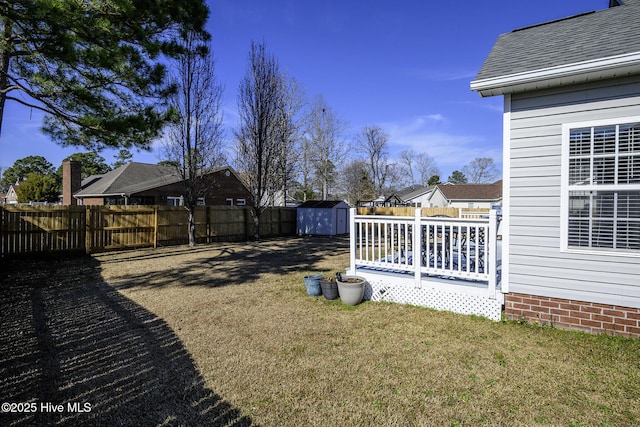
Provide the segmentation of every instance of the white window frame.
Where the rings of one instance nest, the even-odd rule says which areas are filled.
[[[167,205],[170,206],[176,207],[177,206],[183,206],[183,197],[181,196],[167,196],[167,201]],[[171,201],[172,203],[173,204],[169,204],[168,202]],[[177,205],[176,203],[177,201]]]
[[[598,185],[591,183],[586,183],[579,186],[569,185],[570,159],[570,131],[573,129],[640,123],[640,116],[618,117],[617,118],[568,123],[562,124],[562,144],[561,167],[561,196],[560,217],[561,221],[560,234],[561,252],[574,253],[631,257],[640,257],[640,250],[631,249],[627,250],[607,248],[582,247],[569,247],[569,193],[578,189],[585,192],[598,191],[623,191],[627,190],[636,191],[640,191],[640,184],[614,184]],[[618,155],[616,152],[616,159]]]
[[[236,206],[246,206],[246,199],[242,198],[240,198],[236,200]]]

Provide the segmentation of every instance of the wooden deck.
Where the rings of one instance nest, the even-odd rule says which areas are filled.
[[[368,284],[364,298],[368,300],[393,302],[417,305],[464,314],[476,314],[500,321],[504,299],[500,286],[500,246],[497,239],[498,220],[494,210],[482,218],[457,218],[423,217],[420,210],[416,208],[414,216],[386,216],[358,215],[354,209],[351,213],[351,232],[350,241],[351,261],[348,273],[366,277]]]

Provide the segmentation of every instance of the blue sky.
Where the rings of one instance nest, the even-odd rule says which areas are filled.
[[[378,125],[390,135],[389,147],[392,158],[405,149],[428,153],[436,162],[444,178],[476,157],[493,157],[500,169],[502,165],[502,97],[482,98],[468,88],[499,35],[517,28],[608,7],[608,0],[490,0],[427,1],[421,0],[373,1],[337,0],[210,0],[211,15],[208,28],[212,36],[218,76],[225,87],[224,98],[225,124],[231,130],[237,123],[236,95],[238,85],[247,67],[247,55],[251,41],[264,41],[284,69],[302,85],[309,99],[319,94],[349,126],[345,141],[350,142],[363,126]],[[8,102],[0,142],[0,166],[9,167],[18,159],[31,155],[42,155],[57,168],[64,157],[85,149],[69,147],[62,148],[40,133],[42,114]],[[135,161],[154,163],[160,160],[156,152],[137,152],[133,150]],[[113,163],[115,150],[100,152],[108,163]],[[226,133],[230,145],[232,135],[230,131]]]

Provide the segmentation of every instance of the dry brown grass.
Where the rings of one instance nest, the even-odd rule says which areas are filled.
[[[186,249],[150,266],[144,254],[139,261],[128,259],[126,263],[113,262],[113,255],[102,256],[103,276],[130,298],[165,319],[176,332],[196,362],[209,387],[219,393],[259,424],[272,425],[582,425],[630,425],[640,422],[640,342],[631,340],[601,337],[437,312],[423,308],[367,302],[350,309],[340,303],[307,296],[302,278],[311,271],[332,274],[348,266],[348,253],[344,240],[276,240],[263,245],[226,245],[199,249],[193,254]]]
[[[449,314],[418,307],[368,302],[352,307],[318,297],[307,297],[302,277],[311,272],[332,274],[348,266],[348,251],[344,239],[294,239],[269,241],[258,244],[219,244],[191,249],[183,247],[95,255],[100,278],[139,307],[158,316],[173,331],[196,366],[195,375],[204,379],[205,392],[226,403],[243,422],[274,426],[329,425],[544,425],[583,426],[636,425],[640,422],[640,340],[582,334],[508,322],[493,322],[478,317]],[[216,419],[219,426],[232,421],[228,418]]]

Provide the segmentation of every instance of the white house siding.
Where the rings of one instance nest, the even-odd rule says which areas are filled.
[[[422,206],[435,207],[449,207],[449,203],[447,199],[445,198],[441,192],[436,190],[431,195],[428,203]]]
[[[426,193],[411,199],[407,200],[407,202],[413,205],[421,207],[430,207],[429,200],[430,197],[432,192],[430,191]]]
[[[524,94],[513,94],[511,98],[510,153],[510,183],[509,280],[509,292],[640,308],[640,257],[620,255],[566,253],[560,250],[561,151],[562,137],[562,124],[640,115],[640,77],[616,82],[591,84],[562,90],[550,90]]]
[[[468,201],[454,201],[451,203],[451,207],[458,208],[475,208],[480,209],[491,208],[494,204],[490,202]],[[471,207],[470,205],[471,202]]]

